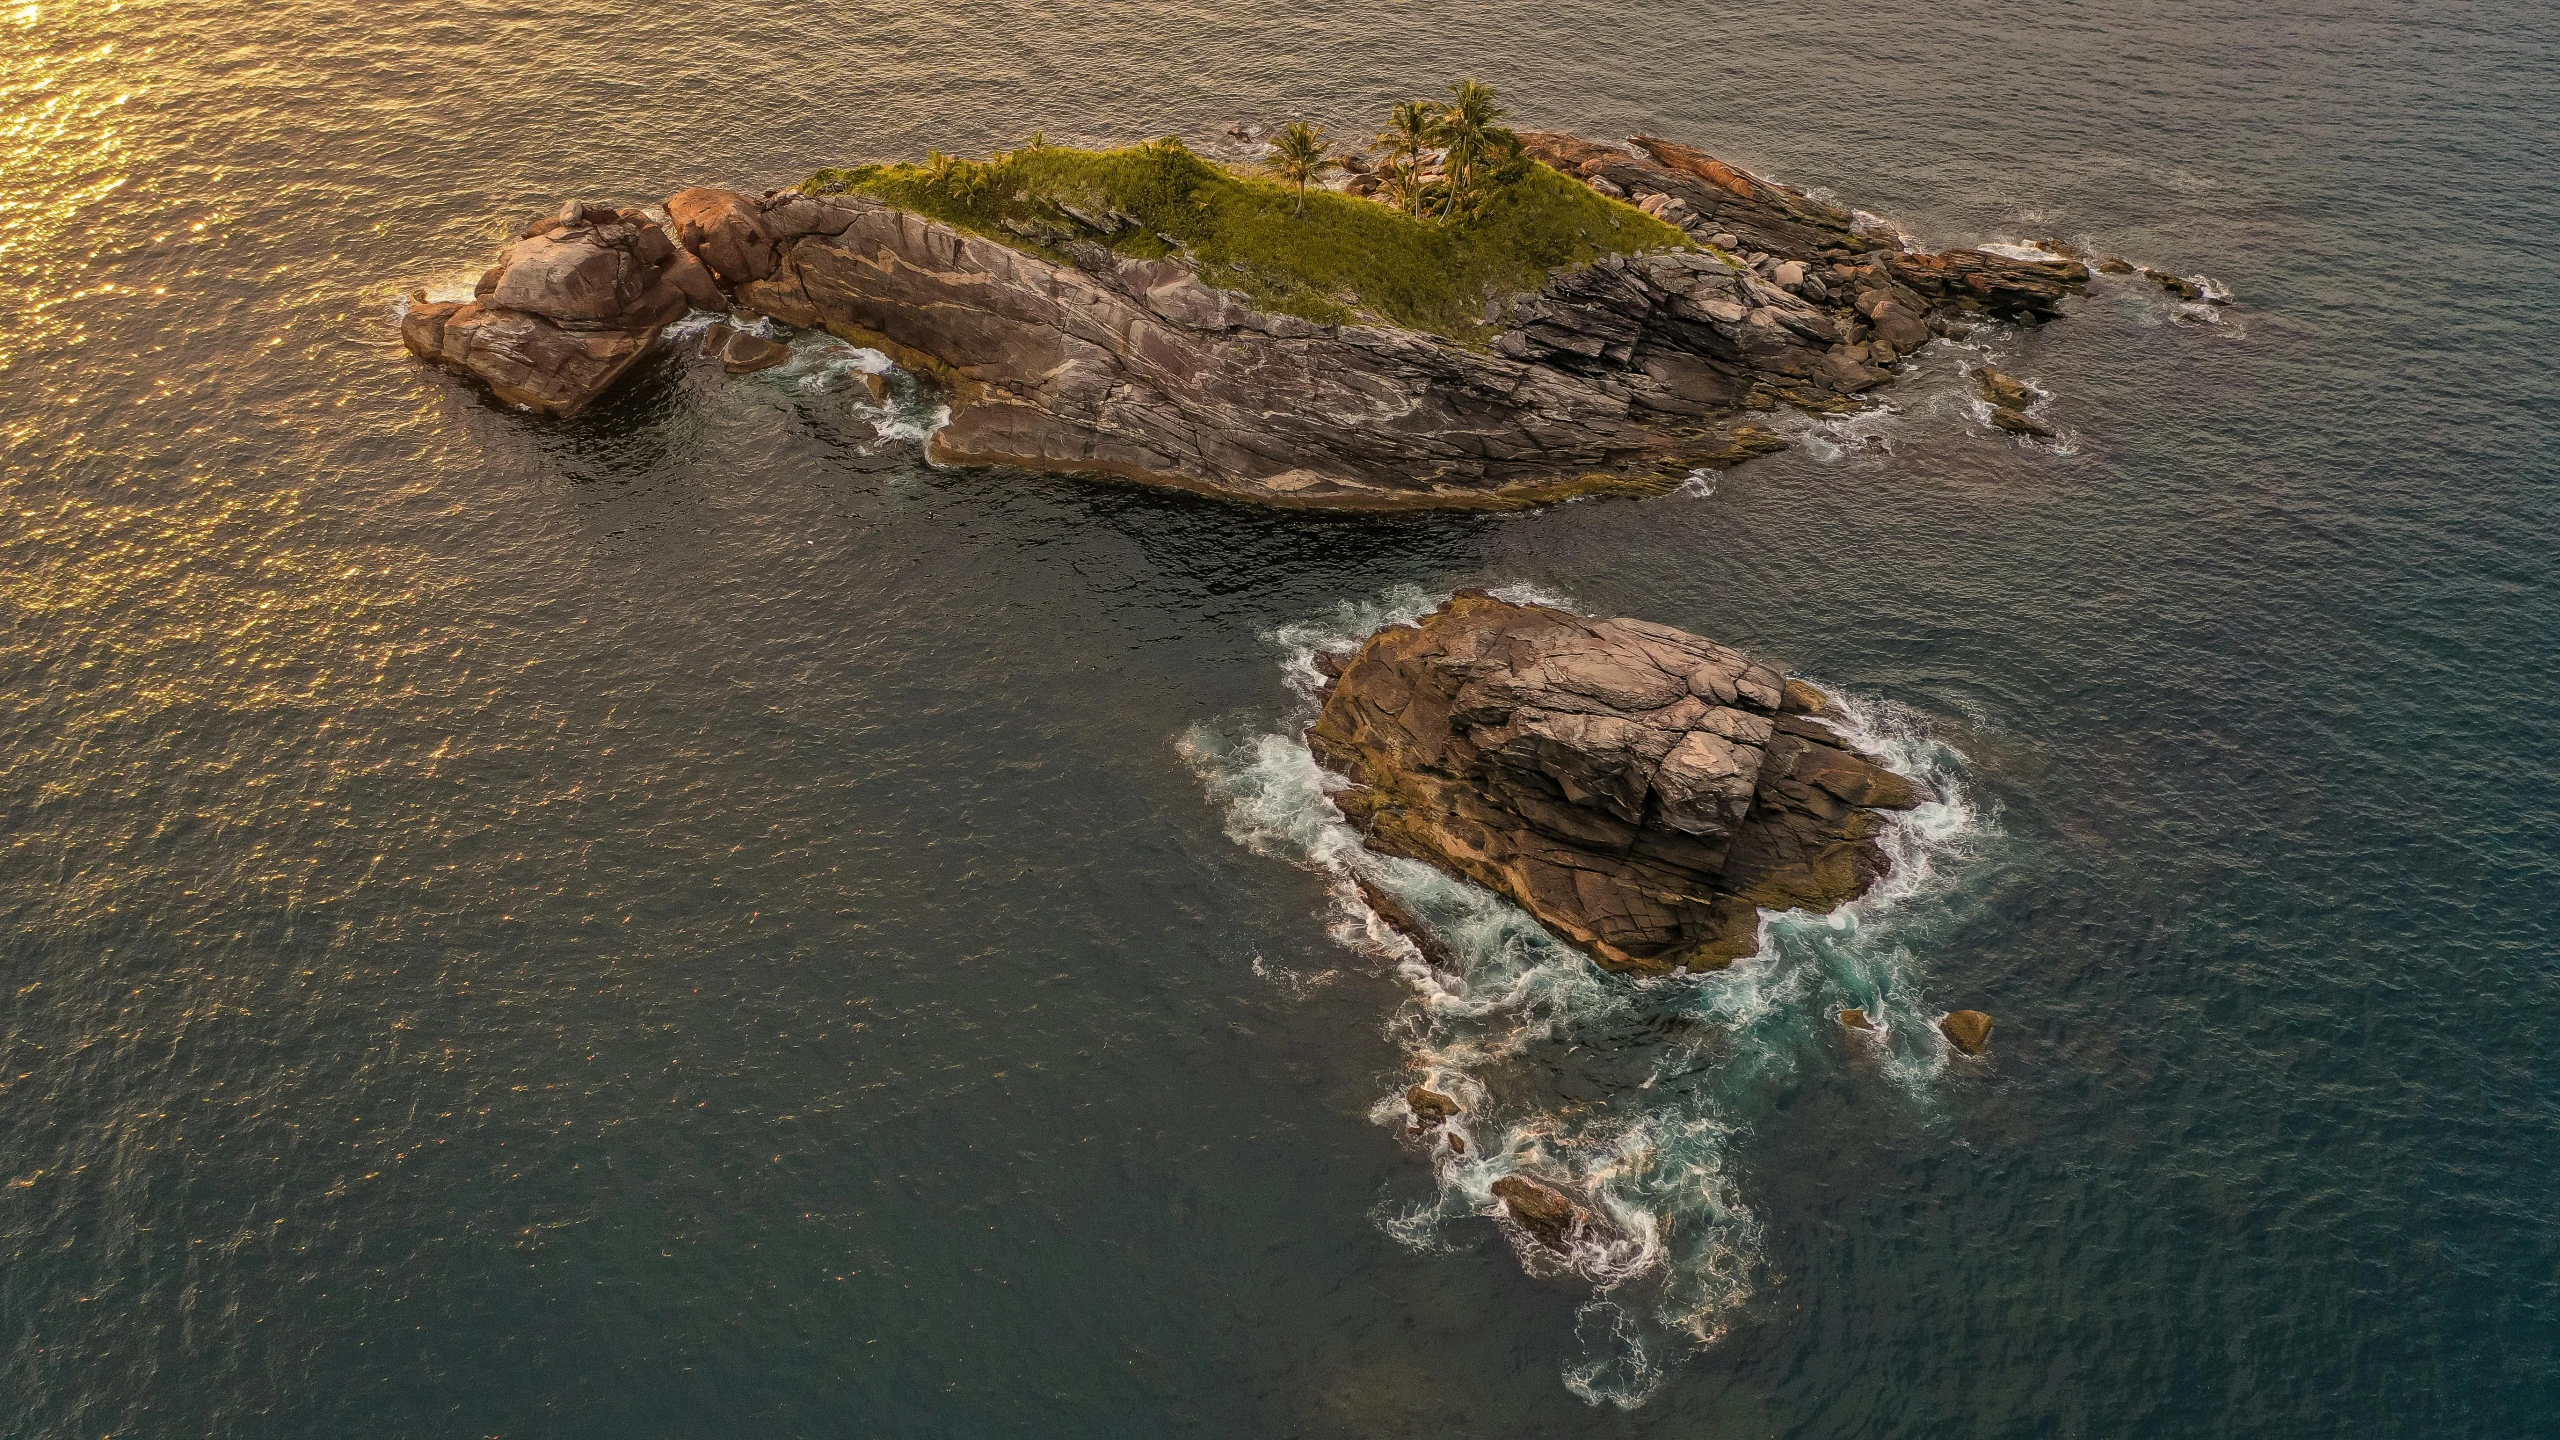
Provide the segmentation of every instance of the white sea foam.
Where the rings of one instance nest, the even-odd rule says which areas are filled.
[[[1349,951],[1396,971],[1411,993],[1387,1024],[1408,1062],[1369,1113],[1375,1122],[1411,1132],[1437,1182],[1428,1200],[1383,1203],[1375,1220],[1417,1252],[1441,1252],[1492,1216],[1532,1273],[1576,1277],[1589,1291],[1562,1378],[1586,1402],[1632,1408],[1651,1396],[1679,1355],[1717,1340],[1767,1278],[1762,1222],[1746,1201],[1735,1152],[1845,1004],[1879,1017],[1878,1068],[1919,1097],[1947,1062],[1920,984],[1931,900],[1989,829],[1965,785],[1962,759],[1912,710],[1835,691],[1834,727],[1895,769],[1929,785],[1937,798],[1886,827],[1892,874],[1862,898],[1829,914],[1763,914],[1760,953],[1717,973],[1641,979],[1604,973],[1502,898],[1418,862],[1369,851],[1331,798],[1343,782],[1321,770],[1302,739],[1324,681],[1313,659],[1428,613],[1440,600],[1408,586],[1269,633],[1295,700],[1277,728],[1196,726],[1179,741],[1239,845],[1329,876],[1328,933]],[[1561,1255],[1509,1224],[1491,1186],[1517,1172],[1569,1190],[1593,1217]],[[1428,928],[1447,964],[1437,965],[1363,901],[1357,881],[1387,893]],[[1462,1113],[1439,1129],[1417,1130],[1404,1091],[1415,1082],[1458,1100]],[[1562,606],[1566,597],[1519,585],[1495,593]],[[1274,971],[1256,956],[1255,970],[1295,989],[1323,981]]]
[[[1983,252],[2021,261],[2042,262],[2062,261],[2073,258],[2030,242],[1989,242],[1978,247]]]
[[[1821,417],[1806,423],[1796,436],[1797,446],[1816,461],[1828,465],[1842,460],[1887,456],[1904,422],[1904,413],[1893,405],[1880,405],[1854,413]]]

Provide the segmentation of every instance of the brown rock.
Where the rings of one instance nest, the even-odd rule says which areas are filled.
[[[791,355],[790,347],[785,343],[744,331],[735,331],[727,337],[720,350],[725,370],[731,374],[743,374],[774,367],[787,361]]]
[[[1321,761],[1354,781],[1336,800],[1378,849],[1424,860],[1500,892],[1607,968],[1657,973],[1718,968],[1755,949],[1760,907],[1828,909],[1864,890],[1885,868],[1879,811],[1919,804],[1919,787],[1848,749],[1835,732],[1799,713],[1784,713],[1785,677],[1740,653],[1694,635],[1632,619],[1594,620],[1465,591],[1419,624],[1373,635],[1335,684],[1308,739]]]
[[[666,208],[680,244],[710,267],[723,283],[731,287],[767,279],[776,272],[778,239],[765,222],[762,203],[734,192],[698,187],[681,191],[667,199]]]
[[[1490,1188],[1515,1223],[1546,1247],[1559,1252],[1567,1250],[1572,1233],[1587,1216],[1583,1209],[1557,1190],[1522,1176],[1512,1175],[1496,1180]]]
[[[1438,969],[1455,970],[1459,968],[1455,958],[1434,932],[1393,895],[1366,878],[1354,876],[1354,885],[1365,903],[1392,929],[1403,935],[1419,949],[1426,962]]]
[[[1819,716],[1828,709],[1829,699],[1823,691],[1807,682],[1789,676],[1786,681],[1780,708],[1783,712]]]
[[[1995,405],[2020,410],[2033,403],[2036,397],[2035,392],[2022,383],[1989,366],[1984,366],[1973,371],[1982,397]]]
[[[1462,1155],[1467,1151],[1467,1143],[1463,1135],[1452,1129],[1444,1132],[1448,1146],[1452,1153]]]
[[[1888,300],[1876,306],[1868,316],[1877,339],[1899,354],[1909,354],[1933,338],[1933,333],[1920,315],[1896,301]]]
[[[2041,438],[2050,438],[2056,433],[2048,427],[2019,411],[2008,407],[1994,405],[1990,415],[1990,423],[1998,428],[2011,433]]]
[[[1459,1112],[1460,1106],[1454,1098],[1432,1091],[1421,1085],[1415,1085],[1406,1092],[1407,1104],[1419,1123],[1425,1127],[1437,1125]]]
[[[1960,1010],[1948,1014],[1939,1021],[1940,1030],[1954,1047],[1966,1056],[1979,1056],[1986,1051],[1994,1022],[1990,1016],[1982,1012],[1970,1010]]]
[[[2185,300],[2193,301],[2204,299],[2204,291],[2193,282],[2181,276],[2145,267],[2141,273],[2155,282],[2160,288]]]
[[[1843,210],[1666,140],[1639,139],[1640,155],[1558,135],[1524,135],[1531,156],[1615,193],[1660,196],[1655,210],[1693,235],[1731,241],[1720,254],[1672,248],[1556,270],[1536,289],[1488,296],[1480,333],[1458,342],[1373,321],[1325,325],[1270,311],[1204,280],[1191,260],[1122,257],[1089,237],[1065,245],[1034,224],[1019,245],[959,230],[860,195],[687,189],[669,198],[664,229],[634,211],[577,200],[525,227],[483,297],[534,345],[517,368],[570,365],[580,378],[504,380],[524,401],[567,414],[629,368],[612,341],[560,341],[527,321],[571,332],[643,333],[686,310],[750,309],[788,324],[856,337],[948,387],[951,418],[928,442],[935,459],[1115,476],[1272,505],[1353,509],[1518,508],[1587,493],[1661,493],[1695,471],[1784,447],[1747,414],[1783,402],[1822,411],[1893,378],[1876,361],[1908,353],[1961,314],[2048,319],[2087,272],[1958,250],[1935,256],[1894,250]],[[1128,216],[1096,214],[1095,234],[1125,234]],[[1854,294],[1864,308],[1854,321],[1833,307]],[[1846,353],[1872,329],[1880,351]],[[1740,250],[1756,257],[1756,274],[1730,263]],[[506,370],[497,330],[487,365]]]
[[[890,387],[886,376],[877,372],[862,372],[862,381],[873,403],[886,403],[890,395]]]
[[[1877,1028],[1863,1009],[1853,1008],[1845,1008],[1838,1013],[1838,1022],[1844,1027],[1855,1031],[1870,1032]]]
[[[636,211],[573,202],[509,246],[500,264],[481,279],[476,300],[468,304],[413,304],[401,327],[403,344],[423,358],[472,374],[507,402],[558,416],[575,414],[612,386],[647,355],[664,326],[687,310],[687,295],[668,277],[679,253],[660,228]]]
[[[684,296],[691,309],[725,313],[730,307],[730,300],[708,268],[689,251],[679,249],[668,261],[665,278]]]

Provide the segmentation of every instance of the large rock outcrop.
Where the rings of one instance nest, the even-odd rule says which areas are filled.
[[[625,372],[681,305],[736,307],[875,346],[948,386],[952,418],[929,442],[934,459],[1110,475],[1263,503],[1357,509],[1522,506],[1589,492],[1649,493],[1777,445],[1753,414],[1782,404],[1831,409],[1886,381],[1914,348],[1972,315],[2041,320],[2087,275],[2079,265],[2034,265],[1968,250],[1923,256],[1857,230],[1848,214],[1679,146],[1643,139],[1641,155],[1560,136],[1525,136],[1537,159],[1687,228],[1704,247],[1617,257],[1558,274],[1539,292],[1488,298],[1485,350],[1380,323],[1327,325],[1259,309],[1243,295],[1210,287],[1182,259],[1131,259],[1108,248],[1116,218],[1092,217],[1089,233],[1044,236],[1039,250],[959,229],[862,195],[686,189],[665,204],[676,244],[637,212],[578,206],[526,232],[472,306],[416,305],[403,334],[418,353],[481,376],[507,400],[570,414]]]
[[[1335,799],[1377,849],[1426,861],[1498,891],[1608,968],[1656,973],[1717,968],[1755,949],[1758,909],[1828,909],[1862,892],[1885,871],[1881,813],[1922,803],[1922,788],[1856,752],[1816,717],[1825,703],[1818,691],[1723,645],[1671,628],[1628,618],[1598,620],[1467,590],[1415,625],[1390,627],[1324,664],[1333,677],[1308,740],[1323,763],[1352,782]]]
[[[495,267],[484,275],[471,302],[433,302],[415,295],[402,322],[402,343],[420,357],[467,372],[486,383],[502,400],[556,416],[574,415],[608,390],[647,354],[666,324],[695,307],[726,308],[728,301],[695,255],[676,246],[660,226],[639,211],[573,201],[526,226]]]
[[[1462,348],[1421,333],[1377,325],[1325,325],[1257,309],[1239,294],[1210,287],[1179,259],[1127,259],[1091,241],[1070,245],[1071,266],[857,195],[749,197],[691,190],[668,202],[683,237],[727,280],[746,308],[873,345],[950,386],[953,418],[930,442],[936,460],[1113,475],[1272,504],[1377,509],[1526,504],[1597,489],[1658,489],[1700,466],[1729,463],[1766,445],[1753,429],[1734,425],[1733,386],[1693,364],[1590,373]],[[1609,264],[1647,304],[1669,307],[1692,293],[1739,296],[1743,282],[1712,256],[1686,253],[1638,256]]]

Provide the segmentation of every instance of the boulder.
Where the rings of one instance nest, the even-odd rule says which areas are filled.
[[[2010,407],[1994,405],[1990,414],[1990,423],[2005,432],[2038,438],[2052,438],[2056,432],[2029,416]]]
[[[2155,282],[2161,289],[2184,300],[2195,301],[2205,298],[2205,292],[2194,282],[2182,276],[2145,267],[2141,273]]]
[[[1458,1113],[1461,1107],[1454,1098],[1432,1091],[1421,1085],[1415,1085],[1406,1092],[1406,1102],[1418,1123],[1426,1127],[1436,1125]]]
[[[1886,870],[1882,812],[1921,804],[1923,789],[1861,754],[1801,708],[1814,693],[1791,693],[1781,672],[1703,637],[1633,619],[1598,620],[1465,590],[1420,623],[1374,634],[1330,685],[1308,741],[1321,761],[1350,782],[1334,798],[1376,849],[1422,860],[1499,892],[1606,968],[1651,973],[1719,968],[1756,949],[1760,909],[1828,909],[1860,893]]]
[[[1979,1056],[1986,1052],[1994,1021],[1988,1014],[1972,1010],[1959,1010],[1948,1014],[1938,1022],[1940,1031],[1956,1049],[1967,1056]]]
[[[1586,1212],[1560,1191],[1522,1176],[1512,1175],[1497,1179],[1490,1189],[1510,1218],[1538,1242],[1557,1253],[1567,1251],[1572,1234],[1586,1220]]]
[[[1845,1008],[1838,1013],[1838,1023],[1844,1027],[1855,1031],[1872,1032],[1876,1027],[1865,1010],[1857,1008]]]
[[[725,338],[719,352],[727,373],[740,374],[758,371],[782,364],[791,357],[791,348],[785,343],[746,331],[734,331]]]
[[[481,282],[471,303],[436,303],[415,295],[401,325],[403,345],[423,358],[474,375],[504,401],[555,416],[575,415],[611,387],[648,354],[665,325],[691,308],[679,251],[659,226],[637,211],[572,200],[558,214],[533,222]]]
[[[1995,405],[2021,410],[2034,402],[2037,394],[2024,384],[1989,366],[1983,366],[1974,371],[1974,375],[1983,398]]]
[[[734,192],[696,186],[676,193],[665,202],[680,245],[700,259],[726,286],[733,287],[772,277],[778,264],[778,238],[765,222],[763,204]]]

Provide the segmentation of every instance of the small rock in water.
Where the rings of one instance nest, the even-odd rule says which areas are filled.
[[[1452,1153],[1462,1155],[1466,1153],[1467,1145],[1465,1138],[1453,1129],[1445,1133],[1449,1148]]]
[[[781,364],[790,358],[790,349],[786,344],[746,332],[737,332],[729,335],[720,352],[726,370],[733,375],[763,370]]]
[[[886,403],[889,397],[889,386],[885,375],[875,372],[862,372],[862,379],[871,399],[876,403]]]
[[[1982,396],[1994,405],[2021,410],[2033,403],[2036,394],[2024,384],[1989,366],[1984,366],[1974,372]]]
[[[1979,1056],[1986,1051],[1994,1021],[1988,1014],[1972,1010],[1958,1010],[1942,1018],[1938,1026],[1950,1043],[1966,1056]]]
[[[1422,1085],[1415,1085],[1408,1090],[1405,1097],[1409,1108],[1421,1124],[1427,1127],[1438,1124],[1460,1111],[1459,1103],[1452,1097],[1433,1091]]]
[[[2153,269],[2145,268],[2142,273],[2159,285],[2162,289],[2190,301],[2204,299],[2204,293],[2201,288],[2184,277]]]
[[[1989,421],[1998,428],[2011,433],[2041,438],[2052,438],[2055,432],[2028,416],[2014,409],[2004,406],[1994,406]]]
[[[1858,1031],[1873,1031],[1876,1027],[1863,1009],[1853,1008],[1846,1008],[1839,1012],[1838,1019],[1839,1023],[1846,1028]]]
[[[1513,1220],[1548,1248],[1562,1252],[1582,1212],[1571,1200],[1556,1190],[1521,1176],[1513,1175],[1496,1180],[1490,1189],[1502,1203]]]
[[[2116,275],[2135,273],[2136,268],[2131,262],[2119,256],[2110,256],[2102,260],[2097,267],[2100,273]]]

